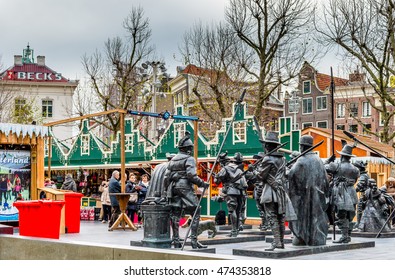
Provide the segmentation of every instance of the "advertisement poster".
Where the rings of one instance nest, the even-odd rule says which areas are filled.
[[[18,210],[12,204],[17,200],[30,200],[30,194],[31,165],[30,156],[30,151],[26,150],[0,150],[0,220],[5,221],[13,221],[18,220]]]

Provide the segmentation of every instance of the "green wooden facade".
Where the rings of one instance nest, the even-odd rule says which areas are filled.
[[[73,144],[70,148],[64,147],[52,134],[51,161],[51,169],[64,170],[69,170],[82,168],[87,169],[97,169],[120,168],[120,132],[110,144],[106,144],[93,133],[94,129],[89,126],[88,120],[83,122],[82,128]],[[226,139],[224,139],[227,129],[231,124],[233,118],[226,118],[222,120],[222,126],[216,133],[214,139],[208,140],[198,132],[198,162],[214,162],[223,141],[225,141],[222,151],[227,151],[230,156],[240,151],[247,160],[262,150],[262,145],[259,141],[259,136],[254,124],[253,115],[246,115],[247,110],[246,103],[233,105],[233,116],[237,110],[234,121]],[[184,135],[186,130],[190,132],[192,142],[194,135],[194,125],[193,121],[178,119],[170,119],[168,127],[155,145],[150,144],[141,134],[140,129],[133,129],[134,118],[125,118],[125,162],[127,168],[135,164],[149,163],[153,165],[166,160],[166,152],[177,153],[177,143]],[[298,150],[299,146],[300,131],[292,131],[292,118],[280,118],[280,142],[290,142],[284,149],[287,155],[293,150]],[[214,216],[220,207],[218,202],[210,201],[210,194],[202,203],[202,215]],[[248,198],[247,207],[247,217],[259,217],[253,198]],[[176,107],[177,115],[183,115],[182,107]],[[221,207],[226,210],[225,202]],[[46,164],[48,164],[48,157],[46,157]]]

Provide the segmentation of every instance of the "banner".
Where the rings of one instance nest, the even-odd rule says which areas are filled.
[[[0,150],[0,221],[13,221],[18,220],[18,211],[12,204],[17,200],[29,200],[30,198],[31,163],[29,150]]]

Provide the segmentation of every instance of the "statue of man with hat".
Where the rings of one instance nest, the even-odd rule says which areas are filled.
[[[241,206],[239,220],[239,231],[243,231],[243,226],[247,217],[246,216],[246,210],[247,192],[247,187],[245,188],[243,188],[242,193],[243,191]],[[233,158],[231,158],[231,162],[232,160],[237,166],[237,168],[244,172],[244,159],[243,155],[239,152],[236,152]],[[243,180],[246,180],[245,175],[244,177],[245,179]],[[247,185],[248,187],[248,182]]]
[[[168,190],[169,204],[172,208],[171,213],[171,223],[173,235],[173,243],[175,248],[181,248],[182,246],[179,235],[179,224],[182,211],[193,216],[196,210],[196,214],[191,223],[191,245],[193,249],[201,248],[205,248],[208,246],[203,245],[197,241],[198,231],[200,216],[200,210],[199,201],[194,189],[193,184],[195,184],[199,187],[206,188],[210,185],[197,176],[196,165],[196,161],[192,155],[193,151],[193,142],[191,141],[189,132],[187,132],[185,136],[179,141],[178,145],[179,153],[170,160],[164,175],[164,188]]]
[[[257,174],[253,172],[249,171],[247,171],[245,176],[248,185],[253,185],[254,187],[253,196],[255,200],[260,219],[261,219],[261,223],[258,228],[262,231],[266,231],[266,230],[270,229],[270,227],[265,211],[263,204],[260,203],[260,198],[262,194],[263,188],[264,186],[262,180],[258,180],[257,178]],[[254,155],[253,154],[253,159],[257,160],[261,160],[264,156],[264,152],[259,152],[258,154]]]
[[[311,246],[325,245],[328,232],[328,218],[326,212],[329,199],[329,184],[326,173],[325,167],[323,163],[316,153],[311,151],[302,155],[293,165],[289,171],[288,177],[289,183],[289,195],[298,219],[290,222],[289,227],[294,235],[292,241],[293,245],[298,246],[304,245]],[[300,139],[300,152],[302,153],[313,146],[313,137],[309,135],[303,135]]]
[[[219,155],[219,162],[222,168],[220,170],[214,177],[214,181],[216,184],[223,183],[222,193],[225,197],[225,199],[227,206],[228,212],[232,227],[229,237],[237,237],[239,232],[240,220],[240,213],[242,206],[242,199],[245,191],[247,187],[247,183],[244,176],[240,176],[243,172],[234,161],[231,161],[226,152]]]
[[[265,251],[273,251],[276,249],[284,249],[285,219],[290,220],[295,219],[295,217],[291,203],[285,190],[286,180],[285,176],[286,170],[286,161],[283,153],[276,151],[268,155],[264,156],[263,160],[259,163],[253,172],[257,175],[258,180],[261,180],[263,187],[262,194],[260,198],[260,203],[263,205],[270,224],[274,239],[270,247],[265,249]],[[264,140],[259,140],[262,142],[267,153],[271,152],[280,145],[277,132],[268,131]],[[250,164],[249,169],[254,168]]]
[[[333,181],[333,185],[331,201],[338,219],[336,223],[341,231],[341,236],[339,240],[332,241],[334,243],[349,243],[351,240],[350,234],[354,226],[353,220],[356,214],[356,205],[358,202],[357,194],[354,186],[359,176],[360,172],[350,161],[354,155],[352,154],[353,146],[346,144],[340,152],[337,152],[341,155],[340,162],[331,162],[325,165],[326,171],[332,175]]]
[[[360,194],[359,199],[357,205],[357,223],[354,228],[359,228],[359,225],[361,220],[362,214],[366,204],[365,201],[366,201],[365,196],[365,192],[369,187],[369,180],[370,178],[366,170],[366,165],[362,160],[358,160],[353,163],[354,167],[355,166],[359,169],[360,173],[360,174],[356,187],[356,192]]]

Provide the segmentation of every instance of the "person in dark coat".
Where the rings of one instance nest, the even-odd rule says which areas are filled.
[[[290,170],[288,175],[289,185],[289,195],[298,219],[290,222],[289,227],[294,235],[292,242],[295,246],[305,245],[312,246],[325,245],[328,232],[328,218],[326,212],[329,199],[329,184],[324,164],[317,154],[311,151],[298,158]],[[313,138],[309,135],[303,135],[300,140],[300,152],[302,153],[309,148],[313,146]]]
[[[72,174],[67,174],[61,188],[63,190],[70,190],[74,192],[77,192],[77,187],[76,183],[73,179]]]
[[[144,174],[141,176],[141,180],[132,190],[132,192],[137,192],[138,194],[137,205],[138,223],[140,227],[142,224],[143,214],[141,211],[141,206],[143,201],[145,200],[147,192],[149,188],[149,178],[148,174]]]
[[[109,224],[109,229],[110,231],[112,226],[118,218],[121,213],[119,203],[115,195],[110,195],[116,193],[121,193],[121,186],[119,182],[120,175],[119,171],[115,170],[114,172],[113,170],[112,176],[109,182],[109,189],[111,204],[112,211],[111,214],[111,218]]]

